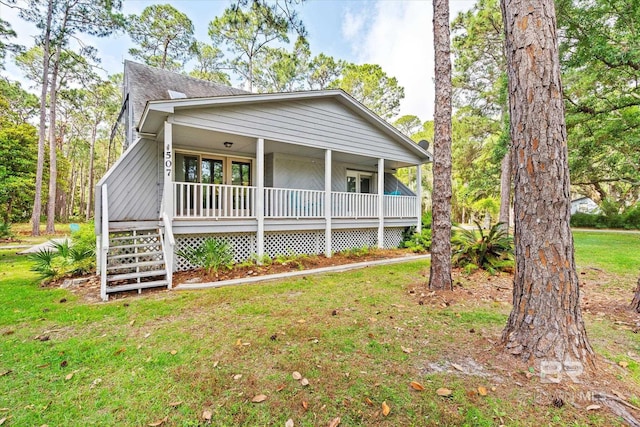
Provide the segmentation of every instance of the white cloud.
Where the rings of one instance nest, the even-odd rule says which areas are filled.
[[[342,26],[342,35],[348,40],[357,40],[365,25],[366,16],[362,13],[355,12],[351,9],[347,9],[343,17]]]
[[[417,116],[422,120],[432,119],[434,108],[434,61],[432,19],[433,6],[431,2],[417,1],[402,2],[378,0],[372,10],[371,20],[361,27],[362,32],[349,41],[359,63],[370,63],[379,64],[387,74],[397,78],[400,85],[405,88],[405,97],[401,103],[400,115],[412,114]],[[473,6],[473,2],[460,2],[452,4],[451,19],[461,10],[465,10]],[[343,22],[347,22],[347,14]]]

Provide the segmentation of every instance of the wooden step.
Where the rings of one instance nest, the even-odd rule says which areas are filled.
[[[134,258],[163,255],[163,251],[151,251],[149,252],[143,252],[124,254],[112,255],[108,255],[108,259],[117,259],[130,258]]]
[[[160,242],[154,242],[150,243],[131,244],[125,245],[114,245],[109,247],[110,250],[121,249],[135,249],[140,248],[155,247],[160,246]]]
[[[122,236],[110,237],[108,241],[112,242],[131,240],[145,238],[158,238],[161,236],[157,233],[151,233],[149,234],[142,234],[132,235]]]
[[[107,281],[109,282],[134,279],[149,277],[158,276],[162,275],[166,276],[166,269],[160,270],[152,270],[122,274],[110,275],[107,276]]]
[[[163,260],[156,260],[152,261],[147,261],[139,262],[124,264],[119,264],[115,265],[107,266],[107,271],[111,271],[125,269],[144,267],[163,265],[165,264]]]
[[[107,293],[122,292],[126,291],[143,289],[155,287],[159,287],[168,286],[169,284],[167,280],[160,280],[156,281],[153,281],[136,283],[120,285],[112,286],[107,286],[106,291]]]

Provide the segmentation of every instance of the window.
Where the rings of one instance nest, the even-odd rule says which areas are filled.
[[[210,184],[248,186],[252,186],[252,161],[248,159],[240,159],[192,154],[177,152],[175,154],[175,164],[174,177],[177,182],[200,183]]]
[[[347,170],[347,192],[362,193],[371,193],[373,189],[372,181],[373,175],[372,173],[353,171]]]

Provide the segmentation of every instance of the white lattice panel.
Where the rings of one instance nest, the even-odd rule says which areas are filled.
[[[301,254],[307,254],[311,255],[316,254],[323,253],[325,242],[324,230],[320,231],[309,231],[281,232],[265,233],[265,253],[272,257],[280,255]]]
[[[385,228],[384,233],[384,248],[389,249],[397,248],[400,244],[402,242],[402,238],[403,228]]]
[[[176,240],[175,251],[176,253],[189,247],[196,248],[202,244],[206,238],[214,238],[226,241],[232,246],[234,254],[234,261],[239,262],[247,260],[250,256],[256,253],[256,239],[255,234],[249,233],[228,233],[223,234],[211,234],[189,235],[176,235],[175,242]],[[183,271],[198,268],[186,260],[174,254],[174,271]]]
[[[332,252],[340,252],[345,250],[354,248],[371,247],[377,246],[377,229],[357,229],[353,230],[334,230],[332,233]]]

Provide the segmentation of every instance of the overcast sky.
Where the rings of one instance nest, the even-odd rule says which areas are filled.
[[[358,64],[367,63],[379,64],[388,75],[396,77],[405,90],[405,97],[402,101],[400,115],[411,114],[416,115],[423,121],[432,118],[434,101],[433,60],[432,5],[430,1],[419,0],[308,0],[298,7],[300,16],[307,28],[312,55],[323,53]],[[220,15],[229,4],[228,0],[175,0],[169,2],[180,11],[188,15],[195,25],[197,39],[210,42],[207,32],[208,23],[216,16]],[[122,72],[122,60],[129,58],[128,50],[132,45],[127,35],[121,34],[102,39],[87,37],[82,41],[98,48],[103,67],[110,73]],[[0,5],[0,17],[10,22],[18,34],[20,43],[29,46],[33,45],[33,36],[36,32],[35,28],[20,20],[14,11]],[[147,5],[166,2],[142,0],[124,0],[124,14],[140,13]],[[475,0],[452,0],[450,4],[452,20],[460,11],[471,9]],[[20,79],[19,71],[8,62],[4,74],[14,79]]]

